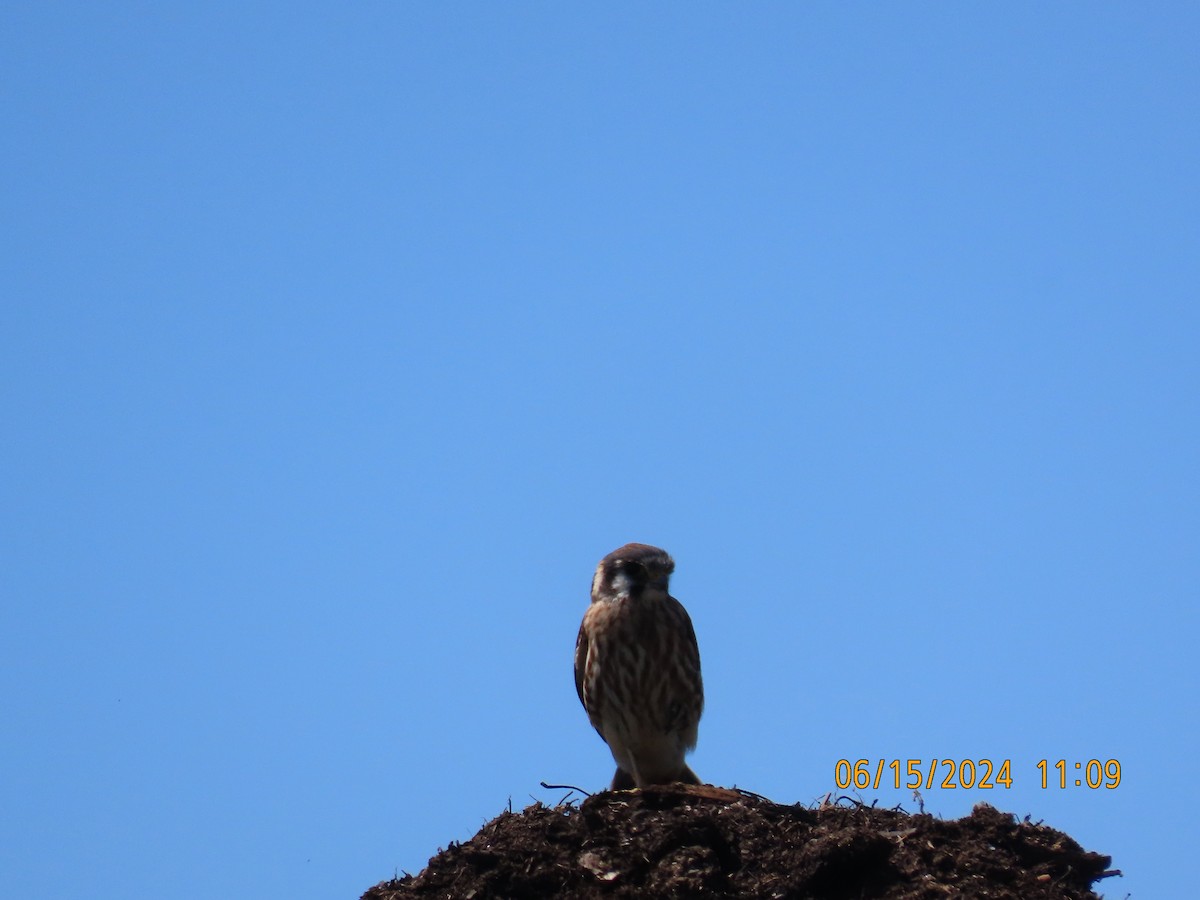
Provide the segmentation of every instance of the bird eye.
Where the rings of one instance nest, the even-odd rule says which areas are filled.
[[[611,581],[622,580],[634,584],[644,583],[647,579],[648,575],[646,568],[638,562],[627,560],[620,560],[612,568]]]
[[[636,563],[631,559],[622,559],[617,565],[616,572],[613,573],[619,576],[623,576],[636,584],[641,584],[649,580],[649,572],[644,565],[640,563]]]

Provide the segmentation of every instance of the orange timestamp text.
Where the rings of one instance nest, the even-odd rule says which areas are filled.
[[[840,758],[835,765],[835,783],[839,789],[855,788],[861,790],[892,786],[897,789],[903,788],[932,790],[936,785],[945,788],[971,788],[992,789],[996,787],[1012,788],[1011,760],[1003,760],[997,763],[989,759],[973,760],[968,759],[958,760],[933,758],[929,760],[915,759],[889,761],[881,759],[874,761],[863,759],[855,761]]]
[[[839,759],[835,765],[835,783],[839,789],[878,789],[884,787],[932,790],[935,786],[947,789],[1010,789],[1013,784],[1011,760],[934,759],[919,759],[897,760]],[[1121,767],[1119,761],[1111,759],[1073,763],[1065,760],[1042,760],[1037,763],[1042,789],[1054,786],[1065,788],[1072,782],[1067,773],[1076,770],[1080,777],[1072,780],[1075,787],[1115,789],[1121,782]]]

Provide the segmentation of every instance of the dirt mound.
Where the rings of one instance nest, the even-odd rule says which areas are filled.
[[[379,884],[362,895],[364,900],[406,900],[410,898],[471,898],[628,897],[651,898],[718,897],[795,898],[995,898],[1097,898],[1090,886],[1108,873],[1109,857],[1085,851],[1067,835],[980,804],[962,820],[951,821],[852,804],[809,808],[779,805],[755,795],[717,788],[675,785],[636,791],[599,793],[579,805],[531,806],[519,813],[505,812],[484,826],[474,838],[441,851],[421,874]]]

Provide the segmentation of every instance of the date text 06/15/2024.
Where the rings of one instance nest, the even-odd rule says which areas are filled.
[[[835,783],[839,789],[878,789],[882,786],[930,790],[934,787],[972,789],[1011,788],[1013,783],[1011,760],[969,760],[935,759],[927,760],[918,759],[898,760],[838,760],[835,765]],[[1062,759],[1056,761],[1044,759],[1035,764],[1042,789],[1077,787],[1115,789],[1121,783],[1121,766],[1119,760],[1090,760],[1074,762]]]

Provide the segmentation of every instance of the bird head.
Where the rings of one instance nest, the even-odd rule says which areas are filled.
[[[640,594],[648,587],[667,593],[669,578],[674,569],[674,562],[666,551],[646,544],[630,543],[610,553],[601,560],[597,567],[592,584],[592,601],[613,599]]]

